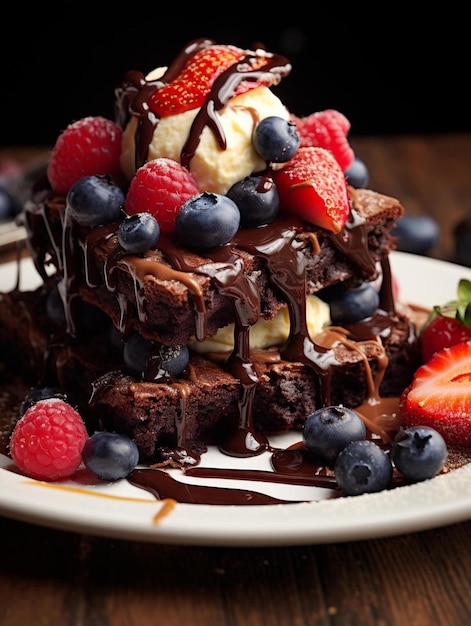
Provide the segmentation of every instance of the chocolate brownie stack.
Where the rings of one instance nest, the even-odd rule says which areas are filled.
[[[371,396],[370,377],[376,380],[381,397],[397,396],[408,383],[420,360],[413,322],[395,311],[387,256],[395,244],[390,232],[403,209],[396,200],[371,191],[351,189],[353,218],[338,236],[295,221],[276,220],[264,234],[264,242],[270,241],[271,255],[257,251],[260,229],[241,231],[230,246],[230,254],[244,260],[236,269],[242,287],[235,297],[226,295],[221,287],[228,264],[205,254],[205,259],[174,244],[170,238],[162,237],[159,247],[138,258],[123,253],[117,240],[118,223],[88,230],[72,225],[73,259],[66,259],[62,253],[61,211],[65,200],[42,190],[25,211],[35,261],[43,273],[44,285],[33,293],[9,292],[0,301],[0,337],[5,355],[34,384],[56,385],[69,391],[79,400],[92,428],[100,427],[128,434],[138,443],[143,459],[156,461],[162,448],[180,448],[200,452],[209,444],[221,443],[237,430],[268,434],[301,427],[308,414],[326,402],[357,407]],[[295,328],[285,345],[266,348],[249,354],[203,355],[192,351],[187,369],[178,379],[140,380],[126,371],[117,336],[124,339],[136,331],[158,343],[177,346],[200,334],[202,339],[236,320],[237,302],[245,297],[243,286],[248,277],[257,286],[264,318],[273,318],[280,307],[288,306]],[[324,290],[338,282],[356,284],[366,281],[382,281],[380,307],[374,316],[341,329],[329,326],[310,339],[303,319],[305,299],[300,294],[323,296]],[[78,287],[62,323],[56,324],[48,314],[48,305],[60,279],[66,267],[69,281]],[[235,346],[244,345],[245,330],[235,326]],[[287,270],[281,281],[274,281],[272,273],[281,265]],[[50,258],[59,269],[50,275],[44,271]],[[87,312],[99,309],[107,314],[95,316],[88,322]],[[303,268],[299,275],[289,270],[294,266]]]
[[[23,212],[30,254],[44,284],[35,291],[26,293],[15,290],[0,296],[0,342],[5,362],[24,375],[30,384],[58,386],[72,395],[92,430],[99,428],[125,433],[137,443],[143,462],[193,463],[209,444],[235,456],[249,456],[265,449],[267,435],[301,429],[305,419],[317,407],[338,403],[353,407],[380,405],[382,398],[396,398],[410,381],[420,359],[416,328],[410,319],[396,310],[388,257],[394,248],[393,227],[404,211],[399,201],[371,190],[348,188],[349,218],[338,233],[284,212],[268,223],[254,228],[240,228],[228,244],[197,252],[181,245],[174,233],[162,232],[156,245],[142,254],[130,254],[119,243],[120,220],[93,226],[80,225],[67,212],[67,196],[54,190],[47,176],[37,182]],[[334,325],[327,322],[313,334],[307,323],[307,301],[311,296],[327,303],[333,288],[356,288],[364,283],[373,283],[379,294],[379,309],[364,319]],[[280,311],[288,312],[289,332],[284,341],[261,347],[251,345],[251,331],[260,319],[275,324]],[[128,367],[122,347],[136,334],[153,347],[143,368],[137,373]],[[178,349],[188,345],[189,363],[176,375],[162,368],[160,349]],[[204,350],[205,340],[230,327],[234,341],[230,350],[218,352]]]

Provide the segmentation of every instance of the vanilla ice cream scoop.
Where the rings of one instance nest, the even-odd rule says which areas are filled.
[[[263,170],[267,164],[256,154],[252,144],[252,136],[255,124],[262,119],[271,116],[277,116],[289,120],[289,113],[278,97],[265,86],[260,86],[234,98],[219,112],[215,112],[226,139],[227,147],[223,151],[219,146],[212,130],[207,126],[203,129],[198,146],[189,164],[189,169],[196,181],[199,190],[225,194],[233,184],[254,172]],[[199,109],[159,119],[149,146],[148,160],[160,157],[166,157],[178,161],[185,143],[190,133],[191,126]],[[134,161],[137,118],[133,117],[128,124],[123,135],[121,166],[128,179],[133,177],[135,169]]]
[[[256,124],[267,117],[274,116],[289,120],[289,111],[270,89],[291,71],[291,66],[284,57],[261,50],[242,50],[231,47],[229,54],[236,54],[236,60],[224,64],[214,80],[205,85],[207,66],[209,74],[219,67],[217,54],[224,55],[224,50],[207,40],[201,40],[186,48],[169,68],[157,68],[144,77],[140,72],[131,72],[117,94],[123,128],[121,167],[128,180],[132,178],[137,168],[145,162],[160,157],[170,158],[185,165],[195,178],[199,190],[225,194],[233,184],[254,173],[264,170],[267,165],[254,150],[252,138]],[[160,93],[177,85],[172,95],[162,99],[168,108],[163,114],[158,110]],[[187,106],[186,98],[191,97],[195,89],[198,106]],[[191,64],[196,54],[208,55],[195,63],[192,75]]]

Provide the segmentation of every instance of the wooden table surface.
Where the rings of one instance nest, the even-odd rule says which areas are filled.
[[[0,560],[0,626],[153,626],[157,624],[212,626],[346,626],[463,626],[471,623],[471,521],[403,536],[347,543],[263,548],[225,548],[160,545],[82,535],[0,518],[1,553]],[[429,213],[441,225],[441,241],[430,255],[453,261],[453,227],[462,217],[471,216],[471,135],[352,137],[351,142],[359,157],[369,163],[371,188],[400,198],[407,211],[412,214]],[[41,149],[0,150],[0,159],[8,154],[22,159],[38,155]],[[9,252],[2,260],[13,258]]]

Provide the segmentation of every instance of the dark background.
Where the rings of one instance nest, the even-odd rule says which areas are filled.
[[[269,50],[282,53],[290,59],[294,70],[274,90],[294,114],[303,115],[327,108],[334,108],[344,113],[351,123],[351,135],[470,131],[469,65],[470,55],[465,15],[432,14],[429,9],[414,20],[397,6],[394,13],[381,8],[381,12],[347,13],[336,4],[330,7],[312,7],[312,15],[283,13],[263,14],[263,7],[237,5],[237,16],[215,18],[189,12],[182,23],[183,7],[179,18],[169,16],[161,6],[137,4],[121,16],[109,11],[99,15],[89,8],[70,9],[68,18],[41,13],[4,22],[0,52],[3,66],[0,105],[0,145],[52,145],[60,131],[73,120],[89,115],[113,116],[114,89],[129,69],[137,69],[146,73],[155,67],[168,64],[191,39],[210,36],[220,42],[250,48],[255,41],[263,42]],[[6,33],[11,27],[14,44],[6,43]]]

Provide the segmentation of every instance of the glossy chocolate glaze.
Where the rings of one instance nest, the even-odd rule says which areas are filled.
[[[115,296],[120,312],[119,330],[126,335],[129,316],[133,310],[143,322],[147,322],[142,299],[145,278],[150,275],[169,281],[181,281],[193,297],[196,339],[206,339],[206,307],[197,275],[209,277],[221,293],[232,300],[235,326],[233,351],[224,365],[240,383],[239,422],[231,436],[220,444],[221,451],[233,457],[247,457],[272,451],[274,471],[271,475],[252,472],[244,474],[252,480],[294,481],[335,488],[331,472],[306,460],[305,451],[273,451],[264,435],[255,429],[252,420],[253,399],[258,380],[249,346],[250,329],[260,316],[260,296],[256,280],[245,271],[242,250],[264,261],[273,283],[286,302],[290,318],[290,337],[279,353],[283,359],[308,365],[317,381],[323,406],[331,404],[331,379],[333,368],[342,367],[343,361],[336,350],[339,345],[362,356],[368,383],[368,397],[358,411],[364,413],[369,430],[387,441],[398,427],[396,420],[397,399],[381,399],[378,390],[388,360],[380,338],[390,331],[391,319],[395,314],[388,258],[382,260],[381,310],[372,318],[345,328],[327,328],[318,336],[310,338],[306,318],[306,248],[310,247],[313,254],[319,254],[320,248],[315,234],[306,235],[304,222],[294,217],[279,217],[271,224],[254,229],[241,229],[230,244],[205,252],[201,263],[195,266],[194,255],[180,247],[172,235],[162,234],[157,245],[166,262],[158,262],[152,250],[140,257],[125,254],[117,242],[117,224],[109,224],[91,229],[80,228],[69,218],[65,200],[48,192],[47,186],[26,205],[25,218],[31,255],[40,274],[46,283],[45,259],[50,257],[60,276],[60,293],[63,299],[69,337],[75,336],[74,303],[82,275],[90,288],[102,283]],[[273,85],[292,69],[285,58],[267,53],[265,66],[253,71],[251,54],[218,77],[198,115],[182,152],[182,163],[188,166],[204,127],[210,126],[221,148],[225,150],[225,138],[212,113],[225,105],[241,80],[264,80]],[[197,40],[186,47],[160,80],[148,81],[140,72],[130,72],[117,92],[117,117],[123,125],[134,114],[139,120],[136,137],[136,167],[145,161],[150,140],[158,119],[148,103],[155,91],[172,80],[189,57],[198,50],[211,44],[211,40]],[[222,489],[218,490],[177,485],[161,470],[135,470],[128,479],[134,484],[150,490],[159,498],[170,497],[183,502],[254,504],[279,502],[274,499]],[[373,281],[377,276],[378,268],[370,254],[364,220],[352,209],[350,218],[340,234],[325,233],[337,249]],[[174,449],[167,453],[176,465],[183,456],[194,466],[199,463],[199,456],[185,446],[185,374],[179,380],[161,379],[158,357],[153,354],[143,375],[143,380],[171,385],[179,391],[181,402],[181,416],[176,426],[177,438]],[[116,271],[126,272],[134,282],[135,301],[131,306],[116,288]],[[93,249],[105,241],[116,244],[103,269],[99,269],[94,260]],[[377,353],[378,371],[374,377],[363,346],[373,343]],[[185,471],[194,476],[199,472],[224,477],[224,471],[193,467]],[[90,401],[91,406],[104,388],[97,385]],[[412,325],[409,330],[411,346],[415,338]],[[114,381],[111,373],[108,384]]]

